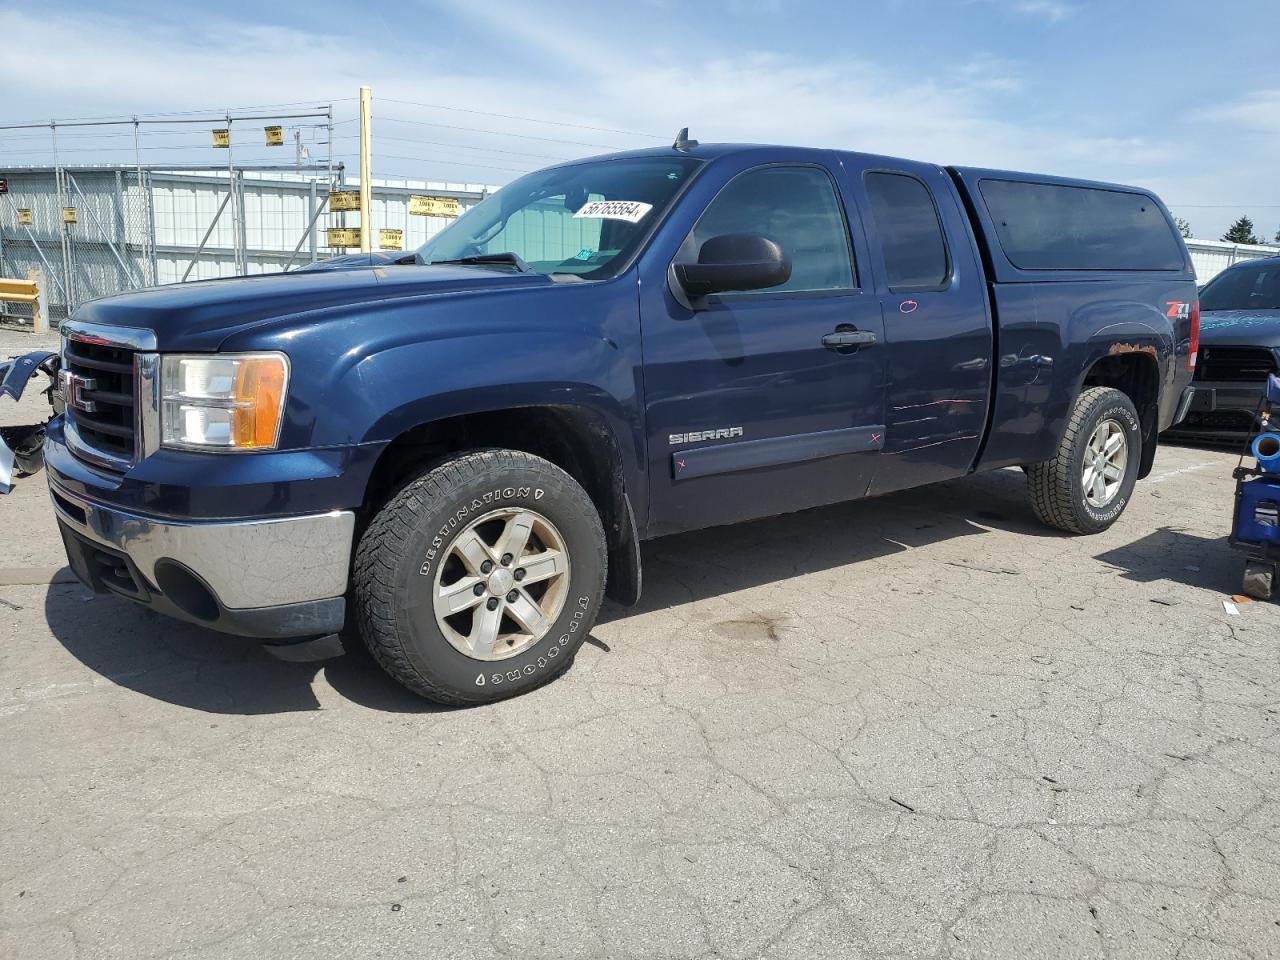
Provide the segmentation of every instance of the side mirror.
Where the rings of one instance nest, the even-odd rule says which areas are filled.
[[[684,293],[692,299],[720,292],[757,290],[777,286],[789,281],[792,271],[791,260],[776,242],[760,234],[727,234],[710,238],[701,245],[696,263],[674,263],[675,277]]]

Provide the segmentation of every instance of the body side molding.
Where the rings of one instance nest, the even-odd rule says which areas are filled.
[[[801,462],[847,454],[879,451],[883,447],[885,430],[884,425],[872,425],[722,444],[679,451],[672,454],[673,478],[680,480]]]

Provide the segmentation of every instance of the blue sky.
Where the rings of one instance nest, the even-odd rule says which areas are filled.
[[[109,0],[89,4],[63,1],[43,7],[0,3],[0,121],[157,113],[297,102],[336,104],[335,153],[355,168],[355,94],[360,83],[372,85],[375,101],[375,175],[496,183],[557,159],[670,140],[681,125],[701,139],[785,142],[866,150],[940,162],[1009,167],[1150,185],[1204,237],[1216,238],[1239,213],[1249,213],[1268,240],[1280,229],[1280,9],[1268,3],[1223,4],[1223,16],[1202,2],[1127,3],[1078,0],[981,0],[815,3],[772,0],[634,0],[624,3],[404,0],[398,4],[280,3],[162,4]],[[205,162],[226,157],[207,149],[206,129],[148,128],[146,161]],[[65,162],[132,161],[132,139],[76,130],[60,140]],[[0,167],[50,162],[49,136],[41,131],[0,131]],[[245,161],[292,158],[261,146],[261,130],[236,131],[236,155]],[[304,141],[322,156],[325,131],[304,127]]]

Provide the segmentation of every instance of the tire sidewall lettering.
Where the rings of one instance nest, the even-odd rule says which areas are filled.
[[[1127,440],[1131,448],[1131,454],[1126,466],[1126,477],[1115,501],[1100,511],[1088,503],[1082,487],[1077,503],[1088,519],[1097,524],[1108,525],[1123,513],[1132,494],[1133,484],[1136,477],[1136,454],[1140,454],[1141,426],[1133,413],[1123,405],[1116,404],[1101,410],[1092,421],[1093,425],[1089,432],[1089,437],[1100,423],[1108,419],[1114,420],[1125,428]],[[1080,477],[1087,445],[1087,439],[1081,448],[1074,476]]]
[[[542,487],[524,486],[513,487],[509,486],[486,492],[482,496],[472,498],[470,504],[464,504],[442,525],[433,537],[420,565],[418,572],[420,576],[429,576],[434,563],[439,557],[446,540],[470,515],[473,510],[481,510],[494,503],[509,499],[530,499],[539,500],[546,494]]]

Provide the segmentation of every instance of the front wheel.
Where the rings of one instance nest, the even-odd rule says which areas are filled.
[[[1077,534],[1090,534],[1103,531],[1112,525],[1128,504],[1137,478],[1142,447],[1141,427],[1136,408],[1127,395],[1113,388],[1093,387],[1081,391],[1054,459],[1025,467],[1033,509],[1040,520],[1050,526]]]
[[[607,557],[601,520],[589,496],[567,473],[542,458],[511,450],[480,450],[453,456],[424,473],[382,507],[360,540],[353,571],[356,614],[362,638],[377,661],[398,682],[426,698],[450,704],[479,704],[526,692],[564,672],[590,631],[603,597]]]

